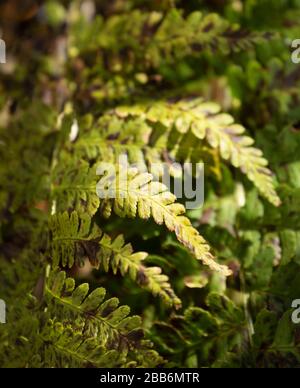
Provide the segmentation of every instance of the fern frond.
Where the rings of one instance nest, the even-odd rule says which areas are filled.
[[[160,149],[156,150],[147,146],[152,129],[144,120],[139,118],[131,120],[122,120],[115,115],[106,114],[101,117],[93,126],[92,130],[82,135],[75,144],[71,145],[69,150],[76,159],[83,159],[87,161],[100,160],[115,164],[121,156],[126,155],[130,164],[138,166],[141,171],[147,171],[147,165],[150,163],[157,163],[161,161],[160,157],[162,150]]]
[[[141,327],[141,319],[136,316],[129,316],[130,310],[127,306],[118,307],[118,300],[114,298],[104,301],[105,295],[105,289],[99,288],[88,294],[88,285],[82,285],[76,288],[74,279],[66,277],[65,272],[55,272],[48,269],[45,281],[43,300],[39,304],[37,299],[29,294],[22,295],[23,298],[11,299],[9,303],[8,320],[0,334],[0,358],[1,366],[8,368],[12,367],[27,368],[79,368],[94,367],[98,368],[125,367],[156,367],[164,362],[157,352],[152,349],[152,343],[144,338],[144,333]]]
[[[205,163],[206,171],[215,175],[219,178],[217,170],[218,166],[217,159],[218,155],[216,150],[213,150],[205,145],[191,133],[184,136],[179,133],[161,131],[159,128],[154,128],[142,119],[133,117],[128,120],[121,119],[111,112],[111,114],[103,115],[90,132],[85,133],[70,147],[70,151],[74,157],[91,162],[98,160],[104,160],[108,163],[117,164],[120,158],[126,156],[129,164],[138,168],[140,172],[153,171],[157,176],[161,176],[162,171],[159,167],[164,163],[164,168],[167,167],[171,176],[179,176],[180,170],[173,168],[174,162],[184,162]]]
[[[47,305],[47,312],[54,317],[65,326],[72,325],[74,334],[77,330],[81,336],[83,348],[79,351],[85,355],[88,348],[93,349],[93,362],[102,363],[116,362],[125,366],[135,367],[140,366],[153,367],[161,364],[163,360],[156,351],[152,349],[152,343],[144,338],[144,333],[140,316],[129,316],[131,309],[127,306],[119,306],[119,301],[116,297],[104,301],[106,292],[104,288],[98,288],[89,293],[89,284],[82,284],[75,289],[75,282],[73,278],[66,278],[66,272],[51,272],[46,283],[45,294],[45,298]],[[65,343],[65,339],[65,335],[62,342]],[[93,347],[97,344],[96,348]]]
[[[77,161],[73,164],[68,161],[61,160],[53,174],[53,179],[52,198],[56,205],[56,211],[64,211],[67,209],[72,210],[76,209],[80,213],[88,212],[88,214],[93,215],[96,213],[100,203],[99,199],[95,191],[95,187],[97,182],[96,170],[87,163],[83,161]]]
[[[259,42],[269,40],[273,35],[243,30],[237,25],[232,25],[218,14],[213,13],[205,14],[198,11],[190,13],[186,18],[181,10],[172,9],[165,14],[161,12],[148,12],[136,10],[112,16],[105,21],[101,18],[97,18],[93,23],[87,22],[84,29],[86,33],[82,35],[82,25],[78,35],[73,37],[78,54],[101,49],[102,51],[111,55],[128,55],[129,62],[125,69],[130,69],[132,60],[137,68],[159,67],[163,63],[170,63],[190,55],[197,55],[205,50],[221,51],[224,55],[249,49]]]
[[[159,296],[166,304],[177,308],[181,308],[181,301],[175,294],[170,284],[167,276],[163,274],[159,267],[152,267],[148,268],[143,265],[143,260],[149,255],[144,252],[133,253],[132,244],[126,244],[122,235],[118,236],[114,241],[106,234],[102,232],[96,224],[91,225],[91,218],[87,215],[83,215],[79,218],[77,213],[73,212],[70,216],[66,212],[52,217],[50,221],[50,229],[52,233],[52,257],[54,268],[60,264],[71,268],[76,261],[80,265],[85,257],[88,257],[92,265],[98,267],[102,266],[107,273],[110,267],[115,275],[119,270],[122,276],[129,275],[131,279],[143,288],[149,291],[155,296]]]
[[[136,316],[129,317],[130,309],[128,306],[119,306],[119,300],[114,298],[104,301],[106,292],[104,288],[98,288],[89,294],[89,286],[86,282],[75,289],[75,282],[73,278],[66,278],[66,272],[53,272],[50,276],[45,288],[45,296],[48,306],[49,311],[53,313],[60,319],[60,310],[64,319],[81,319],[84,325],[86,331],[98,337],[98,344],[109,350],[129,351],[131,349],[138,347],[143,337],[143,332],[141,328],[141,321],[140,317]]]
[[[160,225],[165,224],[169,230],[175,232],[177,239],[191,251],[196,257],[213,270],[221,272],[229,276],[231,273],[228,268],[215,262],[208,245],[204,239],[192,225],[189,219],[182,215],[186,212],[184,206],[175,202],[176,198],[173,194],[169,192],[166,186],[159,182],[154,182],[152,174],[144,173],[139,173],[136,168],[120,168],[115,175],[109,173],[101,178],[97,186],[97,193],[102,200],[100,208],[104,216],[109,217],[113,210],[119,217],[129,217],[133,218],[137,216],[143,219],[148,219],[152,217],[156,223]]]
[[[49,319],[42,328],[39,335],[43,342],[40,352],[40,356],[35,356],[32,361],[33,367],[54,367],[58,368],[75,367],[85,368],[89,367],[98,368],[121,368],[119,367],[132,368],[140,367],[147,368],[154,368],[164,363],[164,360],[152,349],[150,341],[142,341],[139,347],[129,352],[114,350],[108,350],[103,346],[99,345],[99,336],[87,336],[83,327],[76,327],[76,324],[72,324]]]
[[[94,337],[90,337],[86,338],[84,331],[70,324],[66,325],[64,323],[55,321],[50,319],[42,329],[40,335],[40,336],[44,342],[44,344],[41,354],[43,358],[43,367],[59,367],[63,368],[70,367],[91,367],[104,368],[119,367],[127,360],[123,353],[116,350],[107,350],[99,344],[98,338]]]
[[[196,365],[193,367],[200,367],[211,366],[204,364],[208,361],[210,363],[212,358],[217,360],[229,357],[229,353],[242,348],[247,328],[247,322],[244,311],[241,307],[236,305],[226,296],[215,293],[208,294],[206,303],[210,307],[207,309],[191,306],[185,311],[183,316],[175,315],[170,318],[170,322],[157,322],[154,327],[152,339],[162,354],[168,355],[172,354],[177,360],[176,366],[182,364],[182,354],[191,352],[195,354]]]
[[[163,61],[182,58],[187,55],[191,55],[194,53],[198,53],[206,49],[214,50],[218,50],[225,54],[246,50],[252,47],[256,44],[262,41],[269,40],[273,34],[261,34],[243,30],[238,25],[232,26],[218,14],[212,13],[206,15],[200,12],[193,12],[185,19],[178,10],[173,10],[167,14],[163,21],[154,35],[147,53],[149,60],[157,64]]]
[[[186,136],[190,131],[197,138],[201,140],[205,139],[212,148],[218,149],[223,159],[230,160],[233,166],[240,169],[256,186],[262,194],[275,206],[279,206],[281,202],[275,190],[271,172],[267,167],[268,163],[259,149],[253,147],[254,139],[244,135],[245,131],[244,127],[240,125],[234,124],[234,119],[228,114],[224,114],[220,113],[220,107],[216,103],[204,102],[200,99],[195,99],[190,101],[180,101],[176,103],[169,103],[165,101],[159,101],[155,103],[138,104],[131,107],[120,107],[115,110],[121,117],[134,116],[142,117],[152,123],[160,123],[170,131],[174,126],[179,133]]]

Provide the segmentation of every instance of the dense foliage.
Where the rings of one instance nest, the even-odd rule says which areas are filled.
[[[300,297],[300,130],[300,65],[291,61],[291,42],[300,37],[300,0],[68,0],[26,1],[8,0],[0,4],[0,29],[7,48],[7,64],[0,64],[0,297],[7,305],[7,324],[0,324],[0,367],[262,367],[300,367],[300,326],[292,322],[292,302]],[[205,163],[205,201],[202,208],[190,210],[149,172],[152,164],[168,166],[170,175],[178,179],[175,163]],[[113,186],[116,176],[98,174],[104,162],[115,165],[121,186],[114,186],[115,198],[99,196],[99,189]],[[124,171],[117,163],[125,155],[128,161],[130,182],[125,186]]]

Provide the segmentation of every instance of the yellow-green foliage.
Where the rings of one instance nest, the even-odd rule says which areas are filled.
[[[300,298],[300,199],[299,125],[300,119],[300,69],[291,60],[290,42],[300,37],[300,6],[297,0],[194,1],[168,0],[69,1],[47,0],[27,9],[10,0],[0,4],[1,33],[7,42],[8,64],[0,64],[0,296],[7,305],[7,323],[0,326],[0,366],[7,367],[202,367],[300,367],[299,325],[291,320],[293,301]],[[185,204],[186,198],[176,198],[172,184],[168,187],[160,181],[165,170],[173,181],[183,179],[185,162],[205,165],[204,205],[191,211]]]

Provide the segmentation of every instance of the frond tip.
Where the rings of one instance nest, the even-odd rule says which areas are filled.
[[[176,234],[178,240],[192,252],[196,257],[213,270],[220,272],[227,276],[231,275],[231,271],[225,266],[218,264],[210,252],[210,247],[204,239],[192,225],[189,219],[184,216],[185,210],[184,206],[176,202],[176,196],[169,192],[167,187],[162,183],[153,181],[153,175],[146,173],[141,173],[135,168],[128,168],[120,169],[116,172],[109,173],[101,178],[97,186],[97,193],[102,200],[100,207],[103,214],[109,218],[113,210],[119,217],[129,217],[133,218],[137,216],[143,219],[148,219],[152,217],[156,223],[160,225],[165,224],[168,229]],[[103,171],[100,164],[98,171]]]

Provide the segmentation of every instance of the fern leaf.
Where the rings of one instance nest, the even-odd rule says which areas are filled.
[[[129,308],[125,306],[118,307],[118,302],[116,298],[104,301],[105,289],[98,289],[89,294],[87,285],[83,285],[76,288],[74,280],[66,277],[65,272],[47,272],[43,303],[39,303],[33,295],[26,295],[10,301],[9,319],[5,327],[5,331],[1,330],[0,357],[2,367],[37,368],[82,368],[91,367],[95,368],[128,367],[155,367],[162,364],[163,360],[152,347],[152,342],[144,339],[140,317],[129,316]]]
[[[169,192],[166,186],[158,182],[154,182],[152,174],[144,173],[139,173],[136,168],[119,169],[117,173],[108,174],[101,178],[97,186],[97,192],[102,201],[100,209],[105,216],[109,217],[113,211],[121,217],[134,217],[138,216],[143,219],[148,219],[152,216],[156,223],[160,225],[165,224],[169,230],[175,232],[177,239],[191,251],[196,257],[213,270],[222,272],[227,275],[231,274],[228,268],[215,262],[208,245],[201,235],[192,225],[189,219],[184,216],[185,210],[184,206],[175,202],[176,198],[173,194]]]
[[[99,345],[98,339],[94,337],[85,338],[84,332],[70,324],[66,325],[61,322],[50,320],[46,324],[42,329],[40,335],[45,343],[43,352],[44,354],[43,367],[89,367],[105,368],[110,367],[119,367],[125,362],[126,358],[123,353],[119,352],[116,350],[106,350],[104,346]]]
[[[152,267],[148,268],[143,265],[143,260],[147,257],[147,253],[143,252],[134,253],[131,244],[125,244],[124,238],[120,235],[113,241],[109,236],[101,231],[96,224],[91,225],[91,218],[87,215],[83,215],[79,218],[77,213],[73,212],[70,216],[66,212],[52,217],[50,223],[50,228],[52,232],[52,256],[54,268],[60,264],[71,268],[76,261],[80,265],[83,261],[84,257],[88,257],[91,263],[97,267],[102,266],[107,273],[110,267],[115,275],[119,270],[122,276],[129,275],[132,280],[137,282],[139,286],[153,293],[154,296],[159,296],[166,304],[177,308],[181,308],[181,302],[172,289],[167,276],[162,274],[160,267]]]
[[[112,16],[105,21],[98,17],[93,23],[86,22],[85,29],[89,33],[82,35],[82,25],[74,43],[78,50],[78,54],[103,49],[107,54],[123,56],[130,53],[130,60],[135,62],[137,68],[158,67],[162,64],[170,63],[190,55],[198,55],[206,49],[217,51],[227,55],[233,52],[239,52],[250,48],[261,41],[269,40],[273,35],[242,30],[238,25],[232,26],[229,22],[216,13],[205,14],[198,11],[190,13],[186,18],[182,11],[174,8],[164,14],[160,12],[147,12],[136,9],[126,13]]]
[[[89,132],[83,134],[76,143],[71,145],[69,150],[75,158],[91,161],[100,160],[115,164],[120,157],[126,155],[130,164],[137,166],[142,171],[147,171],[149,163],[159,163],[161,160],[162,148],[157,147],[157,149],[147,146],[152,129],[143,119],[139,118],[127,121],[119,118],[115,115],[105,114],[93,125],[93,129]]]
[[[89,164],[83,161],[76,162],[71,164],[69,160],[65,166],[66,160],[62,159],[53,174],[53,180],[52,199],[56,202],[56,211],[64,211],[67,209],[75,209],[80,213],[88,212],[91,216],[95,214],[99,206],[100,201],[95,191],[95,187],[97,180],[95,169],[89,166]]]
[[[100,345],[98,337],[87,337],[84,329],[76,327],[74,324],[68,324],[50,319],[42,329],[40,335],[44,342],[41,354],[43,356],[40,365],[34,365],[37,367],[54,367],[58,368],[75,367],[85,368],[89,367],[98,368],[118,368],[122,367],[129,368],[144,367],[154,368],[163,363],[163,359],[152,349],[149,341],[143,341],[137,349],[133,349],[129,353],[116,350],[108,350],[104,347]]]
[[[173,354],[177,359],[177,366],[181,361],[180,354],[191,351],[197,354],[195,367],[207,366],[211,366],[211,359],[221,360],[228,357],[230,353],[242,348],[247,327],[247,321],[243,309],[237,306],[229,299],[226,296],[215,293],[210,293],[207,298],[207,304],[210,309],[205,309],[193,306],[190,307],[185,311],[183,316],[175,315],[170,318],[170,322],[157,322],[154,327],[152,339],[162,354],[168,355]],[[205,365],[208,359],[209,364]],[[220,347],[220,340],[222,344]]]
[[[119,158],[126,156],[129,164],[138,168],[140,172],[153,171],[156,176],[161,176],[163,169],[158,168],[164,163],[164,168],[167,167],[171,176],[181,176],[181,170],[173,168],[175,160],[180,163],[183,162],[205,163],[206,171],[215,174],[219,179],[219,174],[217,174],[217,159],[218,155],[216,151],[205,145],[191,133],[184,136],[178,132],[167,133],[159,128],[153,127],[145,122],[142,118],[133,118],[126,120],[117,117],[113,111],[100,118],[91,131],[83,134],[69,150],[73,156],[81,160],[92,162],[96,160],[100,160],[115,164],[121,159]]]
[[[177,10],[173,10],[167,14],[154,36],[150,45],[148,52],[149,59],[156,64],[163,61],[169,61],[176,59],[182,58],[187,55],[198,53],[206,49],[217,50],[227,55],[233,52],[237,52],[249,49],[259,42],[268,40],[272,38],[272,34],[261,34],[243,30],[238,25],[232,26],[218,14],[212,13],[206,15],[198,11],[191,13],[186,19],[182,16],[181,12]]]
[[[267,167],[267,162],[260,150],[253,147],[254,140],[249,137],[244,135],[245,130],[243,126],[235,124],[233,119],[230,115],[220,113],[220,107],[214,103],[204,102],[200,99],[188,101],[180,101],[174,104],[163,101],[150,104],[142,104],[129,107],[119,107],[116,111],[121,117],[134,116],[142,117],[152,123],[161,123],[170,131],[174,126],[179,133],[185,135],[191,131],[198,139],[203,140],[205,139],[212,148],[218,149],[223,159],[230,160],[233,166],[240,169],[256,186],[262,194],[275,206],[279,206],[281,202],[275,190],[271,172]]]
[[[59,272],[51,274],[46,286],[45,295],[49,310],[54,313],[59,319],[59,308],[62,307],[63,317],[65,318],[69,316],[69,319],[82,319],[85,325],[85,329],[98,336],[98,344],[109,350],[127,351],[134,348],[138,347],[140,342],[143,337],[143,332],[141,328],[141,321],[140,317],[136,316],[129,317],[130,309],[128,306],[119,306],[119,300],[114,298],[104,301],[106,291],[102,288],[98,288],[89,294],[89,284],[83,284],[76,288],[73,278],[66,278],[66,272]]]

